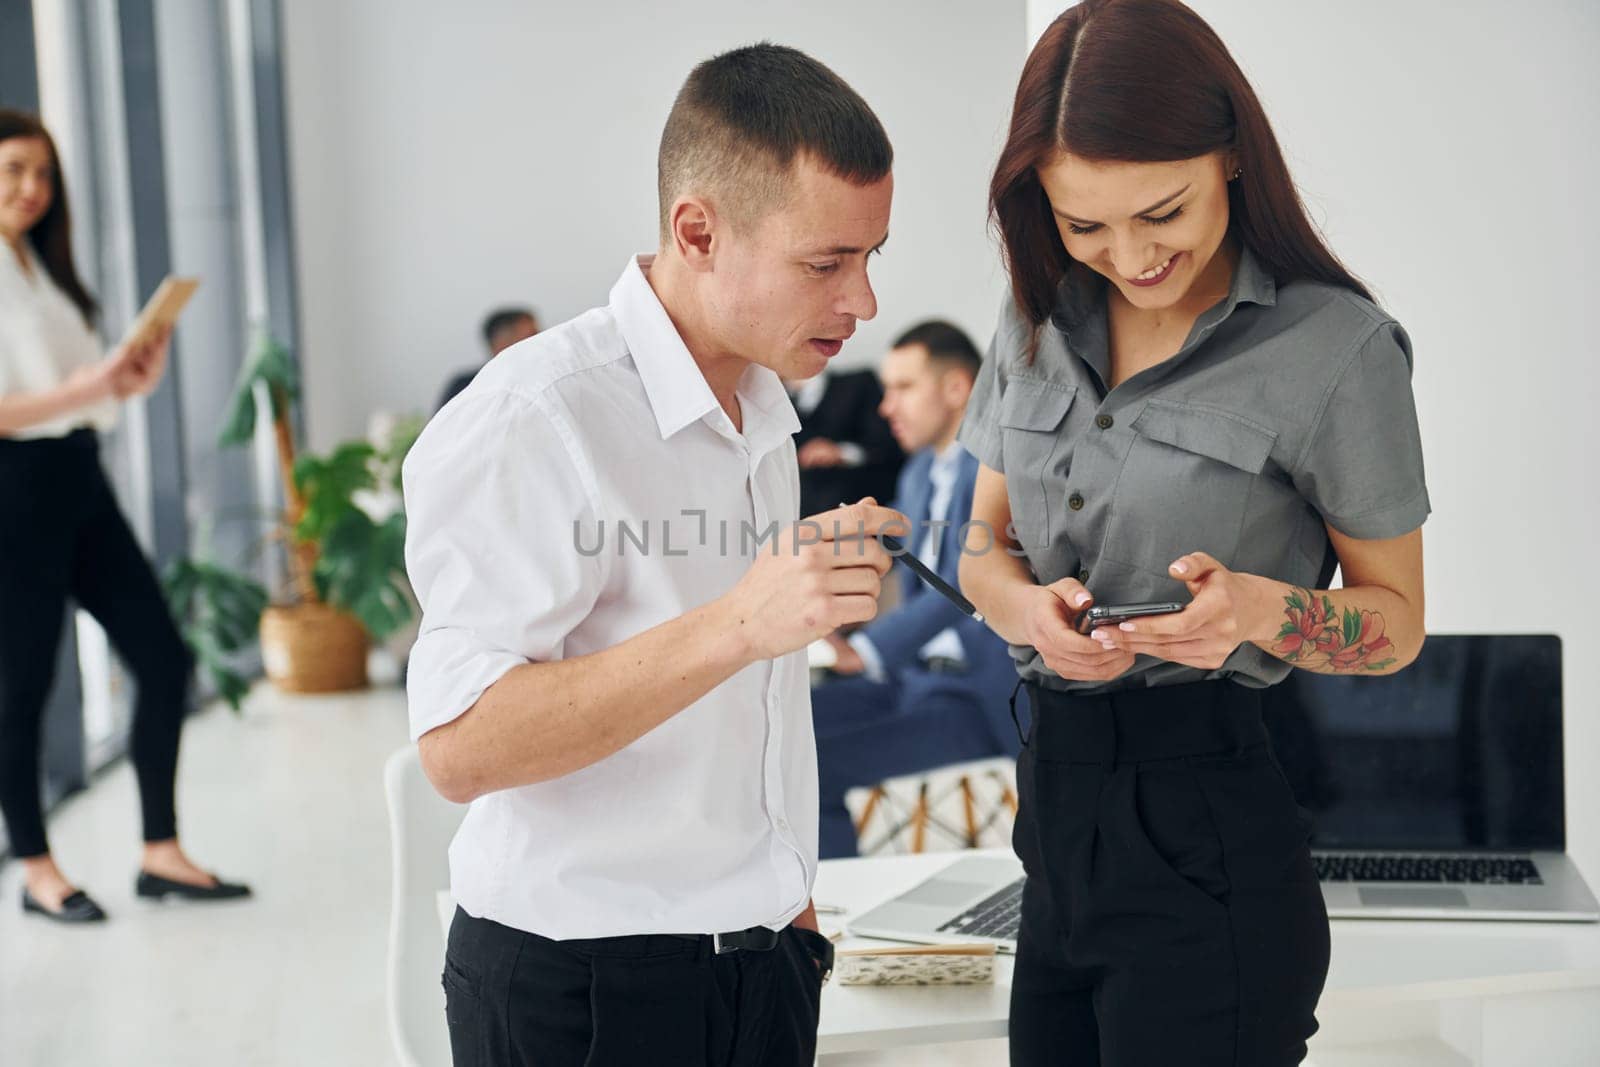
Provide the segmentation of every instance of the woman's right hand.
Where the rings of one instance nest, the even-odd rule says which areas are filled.
[[[127,395],[126,386],[135,372],[133,353],[124,347],[95,362],[78,368],[69,374],[63,385],[72,391],[79,404],[87,406],[112,399],[122,399]]]
[[[147,396],[158,386],[166,367],[171,328],[167,327],[156,332],[118,346],[107,359],[119,366],[113,377],[114,396],[119,400],[134,396]]]
[[[1076,632],[1074,625],[1079,615],[1092,604],[1092,596],[1083,585],[1074,579],[1066,578],[1046,586],[1032,586],[1025,594],[1027,599],[1023,608],[1023,623],[1027,643],[1038,651],[1046,666],[1062,678],[1079,681],[1107,681],[1118,677],[1134,665],[1134,653],[1118,650],[1108,650],[1099,642]]]

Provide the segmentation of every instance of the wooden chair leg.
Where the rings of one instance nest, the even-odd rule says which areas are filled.
[[[926,828],[928,817],[928,783],[924,780],[920,785],[918,798],[912,820],[913,836],[912,852],[919,853],[924,851]]]
[[[995,777],[1000,786],[1001,800],[1009,810],[1013,819],[1017,816],[1018,801],[1014,792],[1006,782],[1005,778],[996,772]]]
[[[975,810],[975,804],[971,779],[967,776],[961,776],[959,785],[963,796],[967,834],[966,843],[968,848],[978,848],[978,828]]]
[[[855,825],[855,830],[858,840],[861,840],[878,804],[885,797],[885,789],[880,785],[873,788]]]

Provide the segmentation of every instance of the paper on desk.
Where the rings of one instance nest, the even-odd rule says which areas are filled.
[[[838,656],[836,649],[826,639],[819,639],[810,643],[806,649],[809,669],[830,668],[836,665]]]
[[[835,957],[835,976],[842,985],[906,985],[919,986],[985,984],[994,982],[995,950],[994,944],[954,944],[923,946],[890,946],[839,950]]]

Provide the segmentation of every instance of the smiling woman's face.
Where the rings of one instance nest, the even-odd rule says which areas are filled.
[[[17,136],[0,141],[0,237],[12,242],[29,231],[43,216],[52,202],[54,163],[49,146],[43,139],[31,136]]]
[[[1215,300],[1218,288],[1225,294],[1231,275],[1231,265],[1215,257],[1227,233],[1230,215],[1227,188],[1233,168],[1231,156],[1222,150],[1189,160],[1159,163],[1094,162],[1061,152],[1036,169],[1066,249],[1071,257],[1108,278],[1130,305],[1145,310],[1179,308],[1187,298]]]

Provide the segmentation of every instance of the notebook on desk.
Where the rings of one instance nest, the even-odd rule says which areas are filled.
[[[1396,675],[1358,678],[1297,672],[1264,694],[1264,717],[1275,753],[1300,805],[1313,815],[1312,853],[1331,918],[1361,918],[1600,921],[1600,906],[1565,851],[1562,658],[1560,638],[1549,635],[1431,635],[1416,663]],[[950,867],[850,924],[851,933],[919,942],[974,938],[1014,949],[1022,884],[1021,866],[1013,857],[958,858]]]

